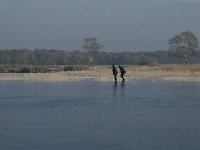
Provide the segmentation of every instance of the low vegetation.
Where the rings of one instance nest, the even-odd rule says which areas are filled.
[[[73,66],[58,66],[52,69],[49,65],[48,67],[39,68],[45,72],[46,73],[40,73],[38,70],[38,73],[0,73],[0,80],[25,80],[46,81],[70,81],[87,80],[87,79],[99,81],[114,81],[113,77],[112,72],[111,66]],[[188,64],[186,65],[152,65],[144,66],[132,65],[126,66],[126,68],[127,72],[125,76],[127,81],[133,80],[144,79],[156,79],[163,80],[186,81],[200,81],[200,65],[196,64],[190,65],[192,64]],[[24,72],[29,71],[31,67],[34,71],[34,66],[29,66],[29,69],[22,69]],[[118,75],[118,80],[120,80],[120,75]]]
[[[89,68],[89,66],[79,65],[75,65],[59,66],[40,66],[24,65],[10,65],[8,66],[0,66],[0,73],[50,73],[54,72],[69,71],[75,71],[88,70]]]

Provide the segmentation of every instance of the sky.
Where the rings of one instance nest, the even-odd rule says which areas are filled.
[[[103,50],[108,51],[143,51],[168,50],[168,40],[176,34],[179,34],[183,31],[191,31],[200,39],[200,0],[0,0],[0,49],[6,48],[10,49],[12,48],[43,49],[54,49],[67,50],[82,49],[81,47],[84,38],[91,37],[96,37],[104,46]]]

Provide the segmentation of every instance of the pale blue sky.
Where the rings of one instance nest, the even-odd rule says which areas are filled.
[[[124,50],[129,51],[152,50],[168,49],[168,39],[175,35],[187,30],[194,32],[199,39],[200,35],[200,20],[199,16],[200,12],[200,0],[186,1],[188,0],[0,0],[0,48],[29,48],[27,49],[41,48],[50,49],[50,48],[71,50],[76,49],[80,49],[82,42],[85,37],[97,37],[103,44],[105,50],[116,51],[120,51]]]

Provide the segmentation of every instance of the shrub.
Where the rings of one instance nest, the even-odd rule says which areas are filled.
[[[78,71],[87,70],[90,68],[87,66],[78,65],[76,66],[66,66],[62,69],[65,71]]]
[[[18,73],[30,73],[31,72],[31,68],[25,67],[23,67],[19,69]]]
[[[152,64],[152,62],[149,57],[143,55],[139,57],[137,64],[140,65],[148,65]]]
[[[34,73],[45,73],[50,72],[48,68],[46,67],[44,67],[36,66],[32,68],[31,72]]]

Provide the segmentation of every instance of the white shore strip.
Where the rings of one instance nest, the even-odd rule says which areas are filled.
[[[103,77],[104,76],[85,76],[87,75],[81,76],[73,76],[63,72],[60,72],[56,73],[0,73],[0,80],[7,81],[15,81],[19,80],[26,81],[48,81],[52,82],[63,81],[63,82],[68,81],[81,81],[86,80],[93,81],[112,82],[114,82],[113,76],[111,75]],[[194,76],[155,76],[151,75],[145,76],[135,76],[131,77],[130,75],[124,78],[126,78],[126,81],[145,80],[157,80],[172,81],[176,81],[195,82],[200,82],[200,77]],[[121,79],[122,78],[118,77],[118,81],[121,81]]]

